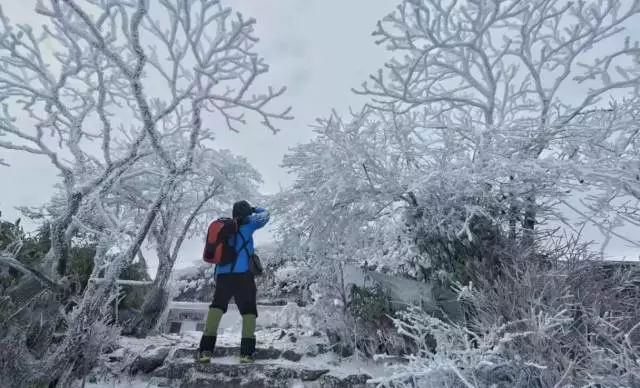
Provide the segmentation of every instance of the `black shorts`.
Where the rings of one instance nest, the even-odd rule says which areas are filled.
[[[240,274],[222,274],[217,276],[215,291],[213,301],[210,306],[212,308],[217,308],[226,313],[229,302],[232,297],[237,305],[241,315],[250,314],[258,315],[257,311],[256,298],[257,291],[253,274],[249,273],[244,273]]]

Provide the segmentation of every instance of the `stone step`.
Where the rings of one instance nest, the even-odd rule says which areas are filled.
[[[317,369],[293,368],[285,366],[272,364],[258,363],[248,365],[236,363],[218,363],[214,360],[208,364],[201,364],[194,361],[188,361],[185,360],[169,362],[157,369],[151,374],[155,377],[164,378],[172,380],[181,380],[190,373],[196,372],[207,375],[223,375],[227,377],[241,377],[246,376],[248,372],[257,373],[273,378],[287,379],[296,378],[306,381],[311,381],[316,380],[323,375],[330,371],[327,369]]]
[[[284,359],[296,362],[302,359],[303,355],[291,350],[282,350],[271,347],[269,348],[257,348],[254,357],[257,360],[269,360]],[[214,353],[214,358],[229,357],[238,357],[240,353],[240,347],[216,346]],[[178,348],[173,353],[170,359],[188,359],[193,360],[197,353],[197,348]]]
[[[305,356],[310,357],[314,357],[319,355],[328,353],[330,350],[325,344],[317,344],[308,350],[303,354],[297,352],[293,350],[283,350],[272,347],[266,348],[257,348],[255,356],[256,360],[269,360],[280,359],[280,358],[296,362],[300,360]],[[239,356],[240,348],[236,346],[216,346],[214,353],[214,358],[219,357]],[[194,359],[197,352],[197,348],[189,348],[183,347],[175,350],[170,358],[173,359],[180,359],[185,358]]]
[[[153,377],[165,379],[174,382],[180,382],[180,388],[216,388],[233,387],[270,388],[301,387],[334,388],[368,388],[367,381],[371,377],[367,375],[353,375],[342,378],[330,375],[328,369],[315,369],[291,367],[281,365],[257,363],[252,365],[215,363],[205,364],[199,364],[192,362],[171,362],[153,372]],[[171,386],[178,385],[172,383]]]
[[[180,383],[179,388],[372,388],[376,385],[366,383],[366,380],[356,375],[342,379],[334,376],[323,376],[316,381],[303,381],[299,379],[284,379],[272,378],[265,376],[254,375],[249,377],[236,377],[214,376],[204,375],[195,373]]]

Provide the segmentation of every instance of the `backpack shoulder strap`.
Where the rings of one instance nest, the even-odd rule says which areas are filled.
[[[241,232],[239,231],[238,233],[242,239],[243,240],[243,244],[240,249],[240,251],[245,250],[245,251],[247,254],[247,256],[251,256],[249,252],[248,251],[248,244],[250,240],[245,239]]]
[[[236,265],[236,264],[238,260],[237,255],[236,258],[233,262],[231,266],[230,273],[234,273]],[[239,228],[238,226],[236,234],[234,236],[234,250],[237,243],[237,237],[239,233]]]
[[[238,251],[238,255],[244,250],[247,254],[248,257],[251,256],[247,247],[249,243],[249,240],[245,239],[244,236],[240,230],[241,225],[235,220],[234,221],[236,228],[236,232],[233,237],[233,246],[234,250],[238,243],[238,234],[242,240],[242,245]],[[236,269],[236,263],[238,262],[238,258],[236,256],[236,260],[231,265],[231,269],[230,273],[233,273]]]
[[[248,251],[248,244],[250,240],[245,239],[240,229],[240,225],[238,225],[237,231],[234,237],[234,249],[237,244],[237,240],[238,234],[243,241],[242,245],[238,251],[238,255],[243,249],[247,253],[248,258],[249,257],[251,256]],[[236,259],[233,263],[230,271],[232,274],[235,270],[236,264],[238,260]]]

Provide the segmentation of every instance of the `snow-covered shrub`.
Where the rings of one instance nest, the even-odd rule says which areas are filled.
[[[412,308],[400,314],[393,320],[399,332],[414,342],[418,348],[416,354],[408,357],[408,363],[404,365],[398,365],[395,373],[391,376],[375,380],[379,387],[441,387],[445,386],[454,387],[462,386],[473,387],[468,382],[470,378],[469,374],[482,358],[482,351],[475,348],[472,340],[464,328],[446,323],[416,308]]]
[[[349,309],[355,316],[364,321],[369,322],[376,322],[385,319],[389,315],[393,315],[392,304],[389,294],[380,286],[366,287],[360,287],[353,284],[350,289],[349,302]]]
[[[312,303],[312,298],[309,288],[317,280],[312,274],[312,267],[305,257],[303,252],[294,250],[289,252],[281,245],[271,244],[273,245],[260,246],[256,248],[256,252],[260,256],[265,270],[263,275],[256,280],[261,298],[273,300],[280,300],[284,299],[294,301],[300,305],[306,305]]]
[[[357,351],[360,356],[371,357],[378,354],[395,355],[407,354],[407,348],[412,346],[395,330],[389,317],[395,313],[395,306],[388,291],[378,283],[370,282],[359,285],[351,278],[355,275],[338,261],[330,262],[319,259],[307,261],[316,264],[299,272],[302,280],[308,282],[309,300],[308,311],[316,324],[316,328],[326,333],[332,345],[332,350],[341,356],[352,356]]]
[[[393,377],[379,380],[380,386],[407,387],[542,387],[570,387],[589,386],[612,387],[634,387],[640,383],[640,314],[637,308],[640,304],[640,267],[632,263],[621,271],[615,267],[621,264],[592,261],[587,250],[573,242],[565,242],[550,248],[536,261],[527,253],[501,264],[499,277],[486,278],[477,275],[473,284],[460,289],[460,298],[472,306],[467,324],[455,324],[443,321],[416,307],[397,316],[394,321],[400,333],[411,339],[419,348],[406,365],[401,365]]]
[[[214,266],[202,262],[196,263],[191,267],[175,271],[174,277],[171,286],[174,290],[174,300],[179,301],[202,302],[211,302],[215,288],[215,281]]]
[[[18,317],[13,316],[11,321],[3,321],[0,330],[0,346],[3,350],[0,354],[0,387],[24,387],[49,386],[81,378],[87,374],[96,364],[99,355],[108,350],[115,348],[120,327],[110,324],[111,303],[101,307],[93,306],[105,318],[98,320],[91,320],[83,316],[78,316],[79,309],[74,310],[63,319],[57,311],[60,307],[56,296],[50,292],[28,302],[33,305]],[[52,380],[51,368],[62,365],[64,370]],[[73,336],[63,337],[67,330],[72,331]],[[67,346],[52,346],[61,341]],[[33,319],[28,315],[38,315],[38,321]]]
[[[397,314],[390,295],[381,285],[377,284],[373,286],[363,286],[351,285],[347,303],[348,322],[352,325],[351,329],[353,333],[354,346],[367,356],[386,355],[396,356],[406,354],[411,345],[395,332],[391,318]]]

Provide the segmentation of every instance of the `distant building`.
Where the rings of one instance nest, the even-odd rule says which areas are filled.
[[[166,327],[169,333],[181,333],[189,331],[203,331],[206,317],[209,307],[209,303],[189,302],[182,302],[172,301],[169,306],[169,310]]]

